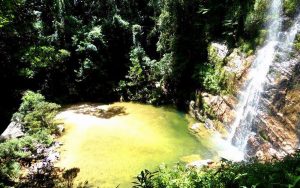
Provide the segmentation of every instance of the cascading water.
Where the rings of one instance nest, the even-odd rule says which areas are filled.
[[[265,89],[266,85],[271,85],[274,80],[274,75],[279,73],[282,74],[288,73],[293,66],[295,61],[289,60],[289,56],[293,48],[293,43],[297,34],[300,29],[300,14],[296,19],[291,28],[286,32],[281,32],[283,18],[282,17],[282,0],[273,0],[267,16],[270,17],[270,21],[268,25],[268,31],[269,33],[264,47],[261,48],[258,52],[255,60],[250,70],[248,80],[242,93],[237,108],[237,115],[232,127],[231,133],[229,137],[229,141],[240,150],[244,152],[247,144],[248,139],[252,132],[252,130],[256,124],[256,117],[264,113],[264,104],[261,100],[261,96]],[[272,69],[273,74],[268,72]]]
[[[295,19],[294,23],[293,24],[288,31],[283,34],[284,36],[282,41],[279,46],[278,53],[278,58],[279,60],[274,63],[274,69],[281,70],[282,75],[283,74],[284,74],[283,70],[284,71],[287,73],[290,73],[290,68],[291,70],[294,66],[293,59],[290,55],[290,54],[293,50],[293,44],[295,40],[297,34],[300,30],[300,13]]]
[[[282,0],[273,0],[270,8],[268,12],[268,16],[270,19],[268,26],[268,32],[267,40],[265,46],[260,49],[257,53],[257,57],[254,62],[249,73],[249,79],[243,92],[240,98],[239,103],[237,107],[237,113],[236,118],[233,124],[231,133],[229,136],[229,140],[237,147],[241,150],[243,150],[247,143],[247,138],[251,133],[252,123],[257,114],[257,110],[258,108],[260,95],[263,90],[264,83],[267,78],[267,74],[275,56],[276,47],[280,40],[279,33],[281,29],[282,23]]]

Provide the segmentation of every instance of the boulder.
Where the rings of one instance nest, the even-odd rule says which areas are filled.
[[[200,129],[201,124],[200,123],[196,123],[194,124],[190,127],[191,129],[192,130],[196,132]]]
[[[206,93],[202,93],[202,97],[203,103],[205,103],[210,109],[210,113],[213,113],[210,115],[216,116],[217,119],[227,125],[232,123],[235,117],[235,112],[234,107],[236,104],[237,99],[233,96],[223,96],[225,97],[220,96],[216,96]]]
[[[4,132],[1,134],[0,139],[1,140],[6,140],[10,139],[17,138],[24,136],[23,127],[24,126],[17,122],[11,122]]]
[[[224,68],[227,72],[234,73],[236,76],[237,81],[241,80],[244,81],[246,76],[247,71],[248,73],[249,68],[254,60],[255,58],[255,56],[248,56],[248,57],[243,53],[239,52],[241,51],[237,49],[234,49],[232,53],[227,57],[227,63],[225,67]]]
[[[57,124],[57,128],[60,135],[61,134],[64,132],[65,128],[63,124],[59,124],[58,126]]]
[[[228,48],[229,47],[225,44],[224,43],[212,42],[210,45],[210,49],[211,53],[214,53],[212,54],[221,61],[225,60],[226,57],[229,51]]]

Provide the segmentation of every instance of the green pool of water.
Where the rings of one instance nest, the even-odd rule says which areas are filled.
[[[189,133],[188,126],[191,120],[188,116],[171,108],[161,107],[154,107],[150,105],[146,105],[130,103],[114,103],[108,107],[122,107],[125,113],[116,114],[115,116],[103,117],[87,115],[92,114],[91,111],[97,111],[97,106],[90,107],[84,106],[78,106],[74,108],[67,109],[58,116],[65,124],[66,132],[60,139],[64,144],[61,149],[61,159],[57,165],[64,168],[69,168],[76,167],[80,168],[80,172],[76,180],[77,183],[87,181],[96,186],[103,188],[111,188],[120,185],[120,187],[130,187],[133,177],[137,175],[143,169],[155,170],[162,162],[171,165],[188,155],[199,155],[203,158],[211,157],[209,150],[206,146]],[[99,108],[107,108],[107,106],[102,106]]]

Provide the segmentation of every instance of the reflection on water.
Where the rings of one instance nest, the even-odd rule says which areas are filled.
[[[112,105],[106,106],[89,105],[68,109],[58,115],[64,122],[66,127],[66,134],[60,139],[64,144],[61,149],[62,151],[61,155],[62,159],[57,165],[64,168],[80,167],[80,172],[77,181],[79,182],[88,181],[93,184],[102,188],[109,187],[115,187],[120,184],[120,187],[128,187],[138,173],[145,168],[153,170],[161,163],[172,164],[185,156],[194,155],[198,155],[203,158],[212,157],[204,143],[197,141],[194,136],[189,133],[188,128],[189,121],[187,116],[170,108],[158,108],[148,105],[128,103],[116,103]],[[110,114],[108,119],[96,114]],[[86,115],[89,114],[96,115],[96,116]]]

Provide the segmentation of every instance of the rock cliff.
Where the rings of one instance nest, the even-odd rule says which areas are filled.
[[[274,157],[280,158],[295,151],[299,147],[300,123],[300,59],[298,54],[294,54],[294,56],[291,60],[283,62],[279,61],[272,66],[268,76],[268,81],[265,85],[265,90],[262,95],[259,111],[260,112],[255,121],[252,128],[253,133],[248,140],[247,155],[245,156],[251,157],[255,156],[262,160],[268,160]],[[213,95],[206,92],[197,91],[195,100],[190,102],[190,114],[203,123],[207,128],[221,132],[226,138],[226,133],[230,132],[232,124],[235,118],[235,110],[238,100],[239,93],[242,89],[243,85],[247,79],[247,75],[249,68],[255,57],[246,55],[235,48],[231,53],[226,56],[222,53],[217,54],[221,60],[225,62],[223,68],[226,75],[233,75],[231,82],[234,83],[234,88],[231,93],[226,92],[218,95]],[[215,49],[216,52],[225,52],[223,45],[221,49]],[[212,47],[217,48],[222,45],[211,45]],[[228,131],[222,132],[220,126]]]

